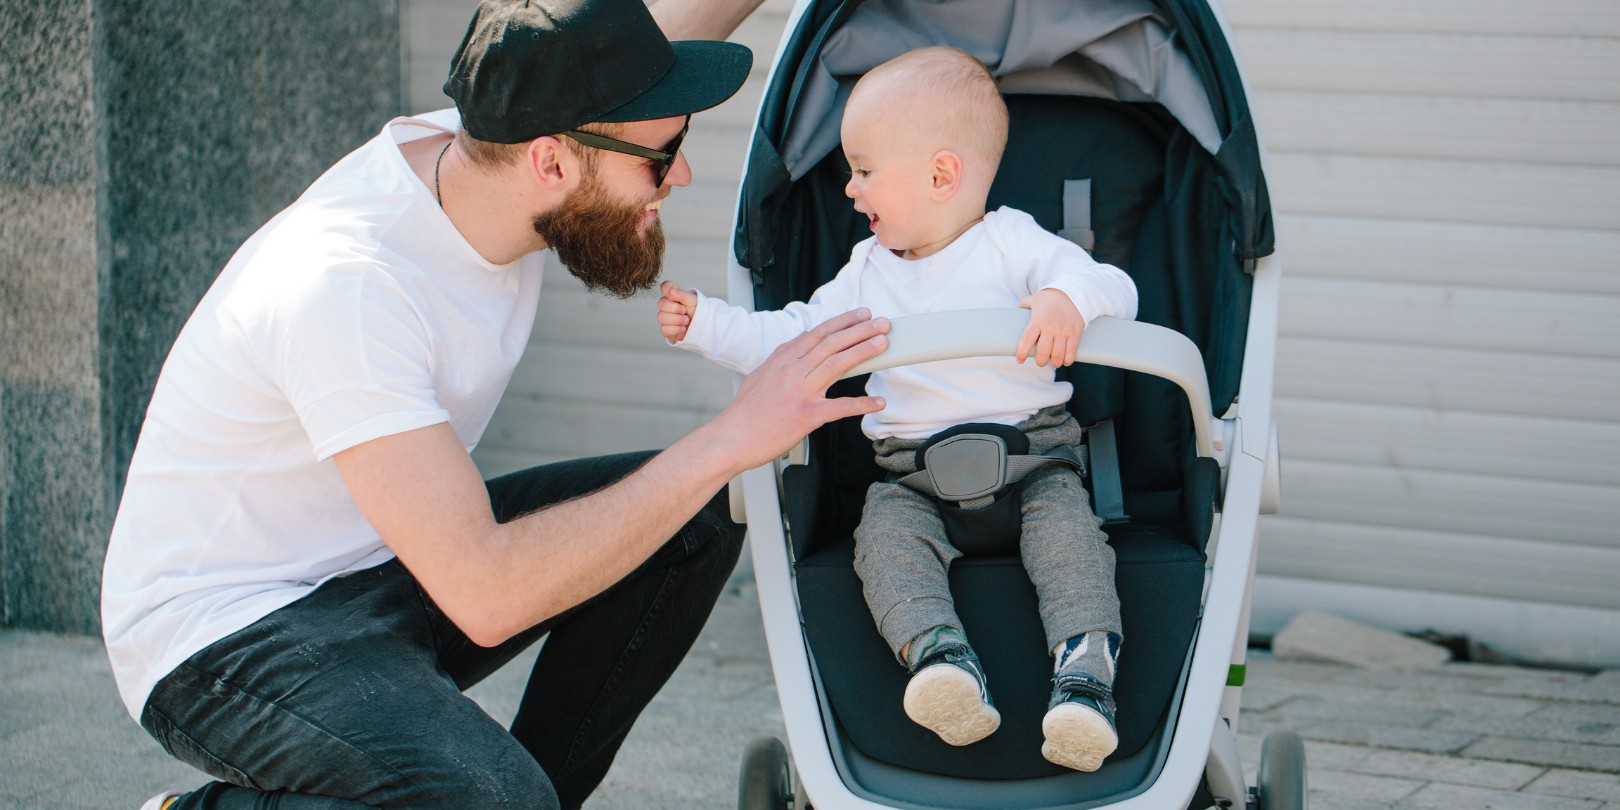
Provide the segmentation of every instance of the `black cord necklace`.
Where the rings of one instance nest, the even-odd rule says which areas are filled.
[[[434,175],[435,183],[435,192],[436,200],[442,211],[443,209],[442,194],[440,188],[440,183],[439,174],[443,156],[454,142],[453,138],[441,151],[435,163],[435,171]]]

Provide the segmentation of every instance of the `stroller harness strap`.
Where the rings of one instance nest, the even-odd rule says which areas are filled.
[[[1089,253],[1095,249],[1095,232],[1092,227],[1091,206],[1091,179],[1074,179],[1064,181],[1062,206],[1063,214],[1063,227],[1058,231],[1058,235],[1080,246]]]
[[[1112,420],[1106,420],[1087,429],[1090,440],[1087,447],[1090,466],[1094,512],[1107,526],[1126,523],[1130,520],[1124,510],[1115,427]],[[1089,253],[1095,249],[1096,238],[1091,215],[1092,192],[1090,179],[1064,180],[1062,202],[1063,226],[1057,234],[1077,244]]]
[[[954,503],[962,509],[973,510],[990,504],[996,495],[1040,469],[1053,464],[1065,464],[1073,468],[1084,478],[1089,475],[1095,514],[1107,525],[1129,523],[1129,517],[1125,511],[1114,420],[1106,420],[1086,428],[1087,444],[1079,446],[1060,445],[1040,454],[1009,454],[1003,437],[987,433],[959,433],[933,444],[922,453],[922,468],[895,481],[935,500]]]
[[[1103,520],[1104,525],[1117,525],[1129,522],[1129,516],[1125,513],[1115,425],[1111,418],[1086,429],[1089,439],[1088,456],[1092,469],[1091,483],[1096,515]]]
[[[1072,446],[1060,445],[1042,454],[1009,454],[1006,442],[1002,437],[988,433],[960,433],[935,443],[924,451],[922,469],[898,479],[898,483],[934,499],[952,502],[965,509],[973,509],[989,504],[996,495],[1036,471],[1052,464],[1067,464],[1084,476],[1085,462]]]

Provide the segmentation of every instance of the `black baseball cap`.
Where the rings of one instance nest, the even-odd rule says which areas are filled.
[[[753,54],[745,47],[734,43],[700,40],[669,42],[641,0],[483,0],[457,52],[444,90],[460,110],[462,125],[475,139],[499,143],[517,143],[569,130],[590,122],[623,122],[674,117],[704,110],[722,103],[739,89],[750,69]]]

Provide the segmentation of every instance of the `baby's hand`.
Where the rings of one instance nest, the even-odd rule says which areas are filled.
[[[1030,322],[1022,336],[1016,354],[1017,362],[1022,363],[1028,357],[1033,357],[1039,366],[1069,366],[1075,361],[1079,339],[1085,327],[1085,321],[1067,295],[1057,289],[1042,289],[1023,299],[1018,306],[1032,310]]]
[[[699,301],[697,294],[691,290],[684,289],[671,280],[665,280],[661,286],[662,296],[658,303],[658,319],[661,333],[666,340],[677,343],[683,340],[691,323]]]

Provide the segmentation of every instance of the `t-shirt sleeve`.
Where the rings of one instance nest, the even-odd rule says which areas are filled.
[[[363,272],[338,274],[318,290],[291,297],[282,303],[271,327],[276,334],[273,369],[319,460],[374,439],[449,421],[449,413],[437,401],[434,382],[435,351],[423,316],[390,278]]]

